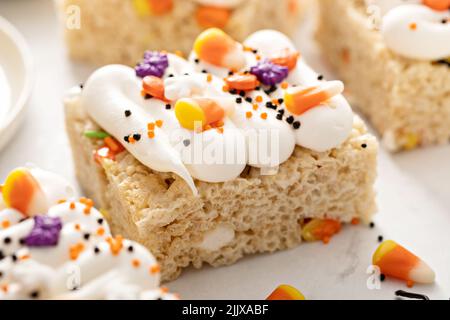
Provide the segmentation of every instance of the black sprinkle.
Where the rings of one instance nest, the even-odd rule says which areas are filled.
[[[254,53],[255,54],[259,53],[258,52],[258,50],[255,49],[251,51]]]
[[[287,123],[292,124],[293,124],[294,120],[294,117],[292,116],[290,116],[286,119]]]
[[[125,142],[129,143],[129,136],[125,136],[124,139]]]
[[[129,252],[133,252],[134,251],[134,247],[133,246],[129,246],[128,249]]]
[[[284,99],[280,98],[281,99],[278,99],[279,104],[283,104],[284,103]]]
[[[254,100],[250,97],[248,97],[244,99],[249,103],[252,103],[253,101]]]
[[[259,87],[258,85],[255,89],[256,91],[260,91],[261,89],[260,85]]]
[[[170,110],[171,109],[171,105],[170,104],[166,104],[165,108],[167,109],[165,110]]]
[[[229,71],[228,74],[230,76],[234,74],[234,72],[233,71]]]
[[[293,128],[296,130],[300,129],[301,125],[302,124],[298,121],[297,121],[293,123]]]
[[[237,94],[237,90],[235,89],[231,89],[229,92],[229,93],[235,95],[233,94]]]
[[[0,261],[4,259],[5,257],[4,253],[2,253],[4,252],[0,250]]]
[[[148,94],[146,94],[144,98],[147,100],[151,99],[154,97],[152,95]]]
[[[39,298],[39,291],[34,291],[30,293],[30,298],[35,299]]]
[[[189,73],[184,73],[185,76],[189,76]]]
[[[201,72],[205,74],[208,73],[207,70],[203,69]],[[186,75],[187,75],[187,74],[186,73]]]
[[[440,60],[436,62],[438,63],[436,64],[440,64],[447,65],[449,68],[450,66],[450,61],[444,60]]]
[[[103,224],[104,220],[103,218],[99,218],[97,221],[98,224],[101,225]]]
[[[266,103],[266,107],[270,109],[276,110],[277,108],[277,106],[271,102],[270,101]]]
[[[11,243],[11,238],[10,237],[6,237],[4,240],[4,244],[7,245]]]
[[[14,253],[11,257],[14,263],[15,262],[18,260],[18,259],[16,255]]]
[[[100,249],[97,247],[94,248],[94,253],[97,254],[101,253],[100,252]]]
[[[88,241],[90,239],[91,235],[89,233],[85,233],[87,234],[83,234],[85,235],[83,236],[86,241]]]
[[[386,277],[384,274],[380,274],[380,281],[383,282],[385,281]]]
[[[374,228],[375,227],[375,223],[373,222],[372,221],[369,225],[370,228]]]
[[[200,61],[197,57],[194,61],[197,65]]]
[[[26,239],[23,238],[19,239],[19,243],[20,245],[24,245],[25,244],[25,240]]]
[[[126,117],[130,117],[132,114],[133,113],[129,110],[125,110],[125,115]]]
[[[187,147],[191,144],[191,141],[188,139],[187,139],[183,141],[184,146]]]
[[[378,235],[378,242],[381,242],[379,243],[383,242],[384,238],[384,237],[380,235],[379,237]]]
[[[239,94],[241,97],[245,97],[246,94],[245,91],[240,91]]]
[[[361,147],[365,149],[368,147],[367,144],[362,144]]]
[[[168,77],[171,78],[175,76],[173,74],[169,74]]]
[[[83,89],[84,88],[84,84],[79,84],[80,89]]]
[[[321,81],[325,78],[324,77],[323,75],[319,75],[317,79],[320,81]]]
[[[279,113],[279,114],[276,115],[276,119],[279,120],[283,120],[283,115]]]
[[[236,103],[241,104],[243,101],[241,97],[237,98],[236,99]]]
[[[141,135],[139,134],[134,134],[133,136],[134,140],[139,141],[141,139]]]
[[[423,294],[414,293],[410,292],[407,292],[403,290],[397,290],[395,293],[396,296],[405,298],[421,300],[430,300],[429,297]]]
[[[4,277],[3,276],[3,272],[0,271],[0,278]]]
[[[285,114],[285,110],[283,109],[279,109],[278,112],[279,114],[284,115]]]

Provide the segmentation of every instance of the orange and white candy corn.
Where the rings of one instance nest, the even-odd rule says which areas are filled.
[[[8,208],[16,209],[26,216],[31,216],[45,213],[47,210],[47,199],[45,194],[37,181],[28,169],[24,168],[19,168],[12,171],[8,176],[2,188],[3,201]]]
[[[213,65],[226,68],[237,71],[243,68],[246,63],[245,55],[241,46],[229,36],[221,30],[216,28],[211,28],[206,30],[198,36],[194,44],[194,51],[198,58]]]
[[[423,4],[426,5],[431,8],[438,11],[442,11],[449,10],[450,8],[450,0],[422,0]]]
[[[219,98],[215,99],[209,98],[185,98],[178,100],[175,106],[175,114],[182,127],[191,130],[195,130],[203,128],[208,125],[213,126],[222,122],[225,116],[231,114],[234,109],[234,104],[231,99],[223,99]]]
[[[273,291],[266,299],[267,300],[306,300],[304,296],[300,291],[293,287],[288,285],[281,285]]]
[[[285,101],[287,109],[293,114],[298,116],[304,113],[313,108],[325,103],[330,99],[344,91],[344,84],[340,81],[328,81],[315,86],[309,87],[292,87],[288,88],[285,92]]]
[[[312,219],[303,226],[302,231],[302,237],[306,242],[322,241],[325,243],[329,242],[332,236],[340,232],[341,228],[341,224],[339,221],[330,219]]]
[[[427,284],[435,282],[435,273],[427,264],[418,257],[397,243],[391,240],[387,240],[382,243],[375,252],[373,256],[373,264],[379,267],[382,274],[406,281],[410,287],[415,283]]]

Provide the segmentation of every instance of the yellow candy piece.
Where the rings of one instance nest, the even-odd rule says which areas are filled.
[[[412,150],[416,148],[419,144],[420,143],[418,135],[414,133],[408,133],[406,137],[406,142],[403,146],[405,150]]]
[[[305,297],[300,291],[293,287],[288,285],[280,285],[279,287],[272,292],[266,300],[306,300]]]
[[[191,99],[181,99],[176,102],[175,108],[175,114],[181,126],[189,130],[195,130],[198,128],[202,129],[206,122],[206,118],[205,114],[203,110],[198,103]]]
[[[138,15],[142,17],[147,16],[151,14],[151,9],[148,1],[146,0],[133,0],[133,5]]]
[[[19,168],[12,171],[8,176],[2,189],[3,200],[7,207],[16,209],[26,216],[45,213],[47,209],[47,203],[45,195],[41,189],[38,182],[26,168]]]

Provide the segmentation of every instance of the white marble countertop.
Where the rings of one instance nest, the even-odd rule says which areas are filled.
[[[431,286],[415,286],[413,291],[428,294],[430,298],[449,299],[450,295],[450,209],[450,145],[394,155],[381,151],[379,165],[379,178],[377,184],[379,212],[375,219],[376,226],[373,230],[366,227],[348,227],[327,246],[318,243],[303,245],[296,249],[274,254],[249,257],[232,266],[216,269],[207,267],[201,270],[189,270],[178,280],[168,285],[171,289],[187,299],[263,299],[278,285],[284,283],[296,286],[310,299],[392,299],[396,289],[407,289],[403,283],[391,280],[383,282],[380,290],[369,290],[366,284],[368,277],[366,270],[370,264],[372,252],[376,249],[378,235],[395,240],[409,248],[429,263],[437,272],[437,283]],[[48,0],[19,1],[15,0],[1,0],[0,5],[0,14],[12,23],[23,33],[31,48],[35,61],[37,80],[28,108],[25,122],[11,143],[0,152],[0,182],[12,168],[28,163],[32,163],[65,176],[75,183],[71,153],[65,133],[62,103],[62,97],[67,89],[84,81],[93,68],[75,64],[67,59],[52,1]],[[297,41],[304,55],[320,71],[330,76],[310,40],[310,26],[302,26]]]

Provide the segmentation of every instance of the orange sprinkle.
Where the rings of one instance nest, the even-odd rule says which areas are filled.
[[[155,274],[160,272],[160,266],[158,265],[154,265],[150,267],[150,272],[151,274]]]
[[[263,100],[262,96],[258,95],[255,99],[256,102],[261,103]]]
[[[252,52],[255,50],[252,48],[247,46],[243,46],[244,51],[248,52]]]
[[[118,255],[123,247],[123,238],[122,236],[118,236],[115,238],[109,238],[106,240],[108,243],[110,247],[110,249],[113,255]]]
[[[253,110],[256,111],[260,108],[259,107],[258,104],[253,104]]]
[[[253,113],[249,111],[250,112],[246,112],[246,118],[250,119],[251,117],[252,119]]]
[[[138,268],[141,264],[140,260],[136,259],[133,259],[132,262],[133,267]]]
[[[281,87],[283,89],[287,89],[289,86],[290,85],[286,82],[282,82]]]
[[[102,236],[104,235],[105,231],[106,230],[102,227],[101,227],[97,229],[97,235]]]
[[[261,116],[262,119],[265,120],[268,118],[268,114],[266,113],[262,113]]]
[[[279,100],[274,98],[273,100],[272,98],[272,103],[275,105],[279,105]]]
[[[360,219],[358,218],[353,218],[351,222],[352,225],[359,225],[360,223]]]
[[[255,57],[257,61],[260,61],[262,59],[260,55],[256,55]]]
[[[85,215],[89,215],[91,213],[91,209],[92,207],[90,206],[86,206],[83,211],[83,212]]]
[[[79,256],[84,249],[85,248],[83,242],[82,244],[81,242],[74,245],[70,246],[69,251],[69,256],[71,260],[77,260]]]
[[[417,30],[417,23],[411,23],[409,26],[410,30],[414,30],[413,31]]]
[[[180,50],[176,50],[175,49],[174,54],[182,58],[184,58],[184,53]]]
[[[136,142],[136,141],[133,136],[129,136],[128,140],[130,144],[135,144]]]
[[[213,78],[211,74],[207,74],[207,82],[212,82]]]
[[[222,88],[222,89],[224,92],[228,92],[230,88],[226,85],[225,84]]]
[[[84,197],[80,198],[79,202],[86,205],[87,206],[93,207],[94,206],[94,202],[93,200],[88,198],[87,198]]]
[[[151,131],[155,129],[155,123],[149,123],[147,124],[147,128],[150,132]]]
[[[81,228],[80,224],[75,224],[75,230],[80,231],[81,229]]]
[[[76,206],[74,202],[71,202],[70,205],[70,209],[73,210],[77,207]]]
[[[104,140],[105,145],[112,151],[115,152],[119,152],[121,150],[120,145],[114,138],[110,137],[106,137]]]
[[[1,285],[0,288],[4,293],[7,293],[8,291],[8,285],[4,284],[6,285]]]
[[[148,136],[151,140],[152,139],[156,136],[155,135],[154,131],[148,131]]]
[[[163,120],[157,120],[155,123],[157,127],[161,128],[163,125]]]
[[[66,202],[68,200],[64,199],[60,199],[62,200],[58,200],[57,204],[62,204]]]
[[[20,260],[24,261],[29,259],[32,257],[28,254],[26,254],[22,256],[21,255]]]
[[[9,220],[5,220],[1,222],[3,223],[1,224],[3,229],[9,228],[11,224]]]
[[[161,287],[161,291],[164,293],[168,293],[169,291],[167,287]]]

